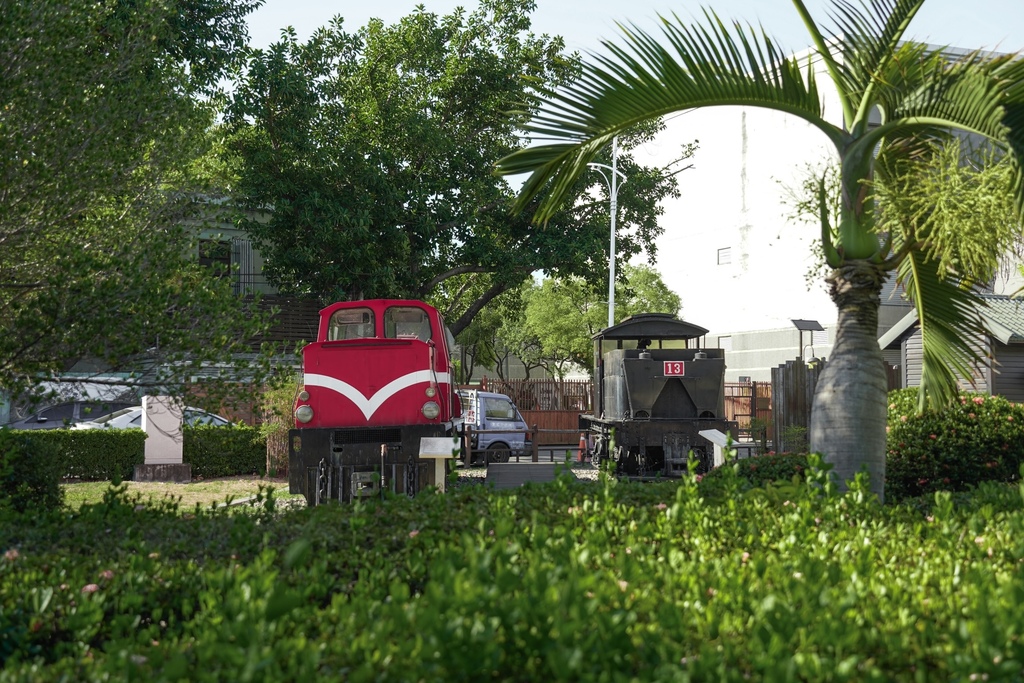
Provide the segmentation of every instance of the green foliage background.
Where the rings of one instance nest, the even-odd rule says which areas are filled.
[[[61,375],[81,361],[80,373],[110,375],[118,372],[125,385],[182,393],[191,376],[207,376],[211,396],[218,377],[206,371],[212,364],[230,376],[258,380],[267,360],[256,357],[250,339],[266,328],[266,316],[249,309],[232,293],[230,282],[198,266],[193,228],[210,218],[209,185],[195,161],[207,152],[218,99],[216,86],[247,37],[244,16],[260,3],[249,0],[138,0],[90,2],[86,0],[18,2],[1,1],[0,62],[4,64],[4,85],[0,98],[0,346],[0,388],[15,395],[31,389],[41,378]]]
[[[425,681],[482,680],[765,680],[886,681],[1013,679],[1024,665],[1024,646],[1017,636],[1024,555],[1024,492],[1011,485],[985,485],[954,503],[948,495],[937,495],[924,509],[877,505],[860,482],[840,497],[811,462],[808,485],[794,485],[782,496],[739,495],[740,481],[726,476],[710,499],[693,480],[649,484],[561,482],[491,493],[480,487],[354,505],[278,511],[260,504],[247,514],[194,510],[183,518],[170,504],[143,508],[113,491],[106,502],[57,519],[43,515],[0,526],[0,682],[121,679]]]

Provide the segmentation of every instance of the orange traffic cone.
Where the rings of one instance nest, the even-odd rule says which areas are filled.
[[[581,433],[579,443],[578,462],[584,462],[588,459],[589,455],[587,451],[587,445],[585,433]]]

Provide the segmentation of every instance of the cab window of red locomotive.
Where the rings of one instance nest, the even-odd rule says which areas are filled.
[[[368,308],[341,309],[332,314],[329,325],[328,334],[328,341],[344,340],[364,338],[371,338],[375,336],[374,319],[373,311]]]
[[[422,309],[414,307],[391,307],[386,310],[384,314],[385,337],[401,339],[418,339],[426,342],[432,338],[432,334],[430,322],[427,312]]]

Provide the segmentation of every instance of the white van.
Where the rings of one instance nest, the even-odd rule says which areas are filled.
[[[463,422],[471,431],[471,446],[474,452],[473,461],[478,459],[477,451],[486,452],[488,462],[506,462],[512,454],[522,455],[532,451],[532,444],[526,423],[511,398],[504,394],[475,390],[458,390],[463,408]],[[500,431],[504,429],[515,430],[506,432]]]

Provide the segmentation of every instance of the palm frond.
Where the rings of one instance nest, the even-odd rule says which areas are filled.
[[[867,115],[861,104],[870,100],[869,92],[879,80],[879,74],[887,70],[896,52],[897,47],[910,22],[925,0],[871,0],[870,4],[862,0],[857,3],[847,0],[835,0],[833,9],[829,14],[836,27],[835,47],[841,56],[840,90],[861,108],[861,115]]]
[[[751,105],[786,112],[804,118],[838,141],[840,129],[822,119],[821,100],[810,69],[805,74],[795,60],[787,58],[772,39],[752,27],[735,24],[730,29],[713,11],[704,10],[704,23],[691,26],[662,17],[662,35],[657,38],[633,26],[624,30],[625,45],[604,42],[608,55],[595,56],[575,83],[546,100],[528,131],[538,139],[551,143],[518,151],[498,163],[499,174],[532,173],[520,194],[516,208],[521,209],[543,189],[549,193],[541,203],[536,219],[545,221],[552,216],[578,176],[587,170],[587,164],[616,134],[641,121],[692,108],[731,105]]]
[[[966,283],[958,282],[948,275],[940,273],[937,262],[927,259],[921,252],[912,252],[901,263],[897,272],[898,281],[904,286],[917,312],[922,341],[923,359],[918,408],[923,409],[927,403],[938,406],[949,405],[957,398],[960,379],[969,380],[972,376],[972,370],[984,361],[977,350],[987,334],[979,312],[986,306],[985,301]]]

